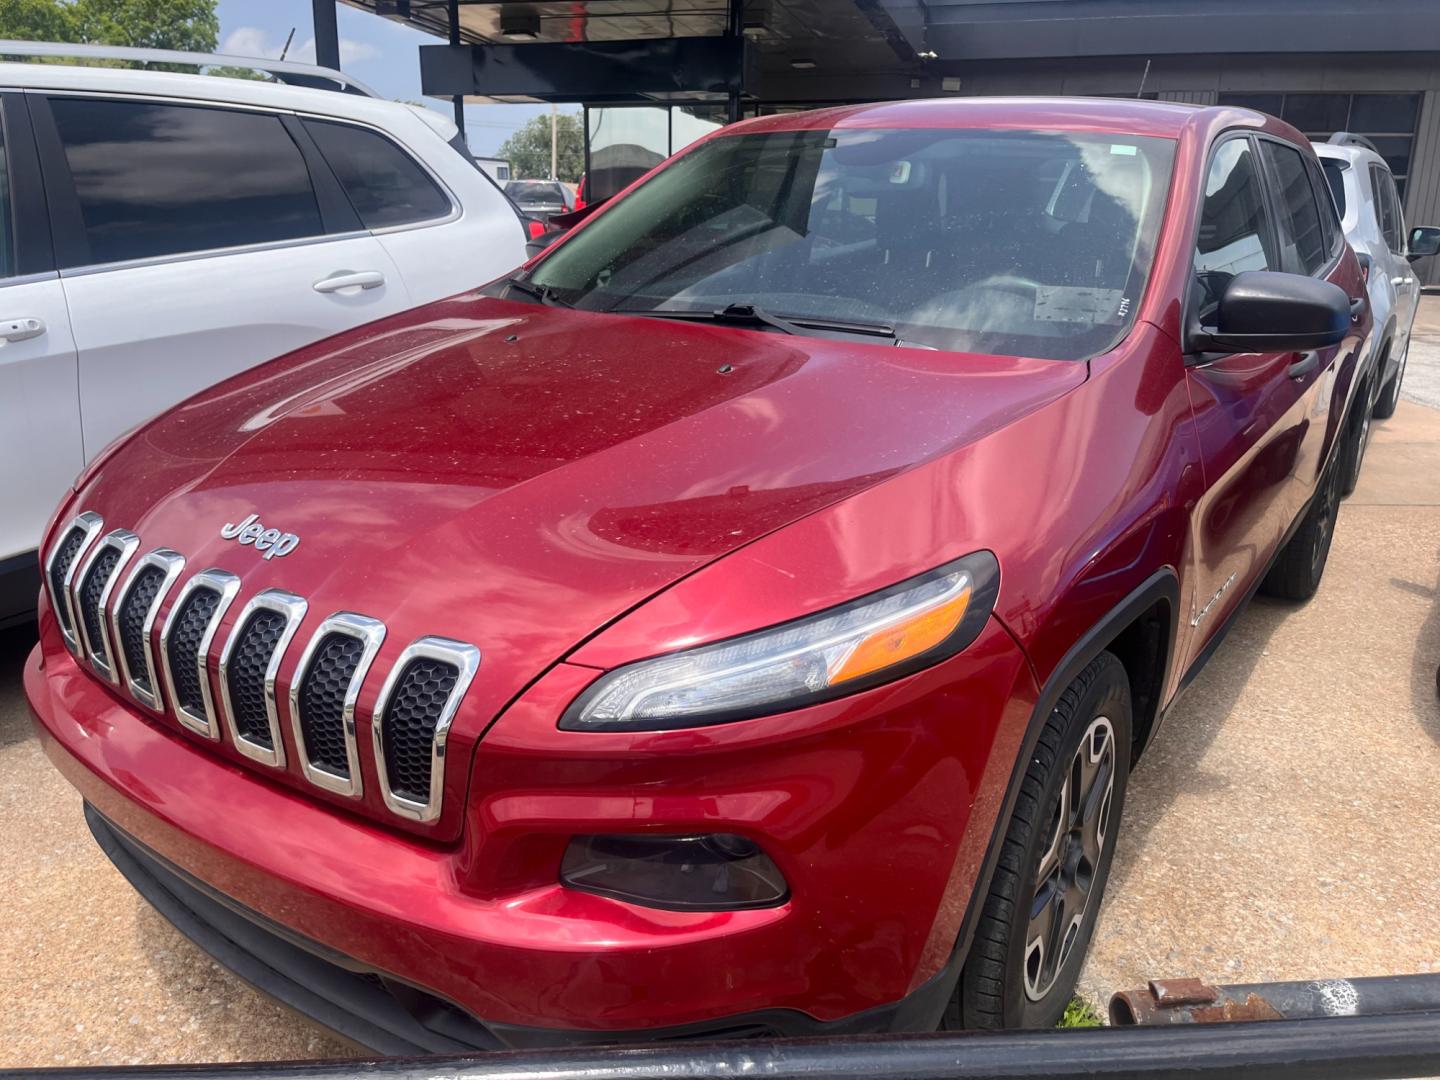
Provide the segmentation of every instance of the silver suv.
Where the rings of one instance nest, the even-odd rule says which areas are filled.
[[[1368,391],[1374,402],[1373,411],[1356,410],[1360,430],[1350,442],[1344,477],[1344,492],[1353,490],[1360,471],[1371,416],[1382,419],[1392,416],[1398,403],[1412,326],[1422,289],[1410,262],[1435,252],[1440,229],[1418,228],[1407,238],[1401,204],[1390,167],[1366,138],[1340,131],[1327,142],[1314,144],[1339,211],[1345,236],[1361,260],[1367,276],[1367,286],[1375,327],[1371,349],[1361,376],[1370,379]]]

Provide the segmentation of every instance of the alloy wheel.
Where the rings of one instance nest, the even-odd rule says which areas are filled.
[[[1039,861],[1026,936],[1024,959],[1026,996],[1032,1001],[1042,1000],[1055,984],[1080,935],[1105,847],[1116,774],[1116,748],[1113,727],[1108,717],[1100,716],[1091,721],[1075,752],[1052,810],[1048,832],[1049,842]]]

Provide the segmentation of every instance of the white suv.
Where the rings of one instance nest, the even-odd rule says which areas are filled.
[[[492,180],[462,151],[451,121],[424,108],[377,99],[339,72],[304,65],[156,51],[0,42],[0,55],[79,57],[261,67],[282,82],[116,68],[10,63],[0,66],[0,575],[0,626],[28,617],[39,589],[35,550],[46,518],[83,465],[119,434],[217,380],[333,333],[485,283],[524,262],[526,235],[517,213]]]
[[[1357,421],[1362,429],[1349,444],[1344,481],[1345,492],[1352,491],[1358,477],[1367,440],[1370,417],[1390,418],[1398,403],[1412,327],[1422,288],[1410,261],[1434,250],[1410,250],[1400,200],[1390,168],[1366,138],[1339,131],[1324,143],[1313,144],[1332,192],[1346,238],[1361,259],[1367,275],[1367,290],[1375,328],[1369,357],[1373,411],[1357,410]],[[1415,233],[1427,234],[1435,231],[1424,227]]]

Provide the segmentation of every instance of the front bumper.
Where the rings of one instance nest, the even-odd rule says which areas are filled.
[[[963,699],[940,669],[820,710],[816,728],[786,730],[760,748],[676,764],[677,776],[708,768],[709,793],[679,783],[672,795],[636,773],[665,765],[652,760],[617,765],[612,790],[567,790],[565,762],[558,763],[551,792],[530,786],[545,770],[543,759],[515,766],[509,798],[533,809],[543,826],[496,812],[494,774],[482,782],[479,754],[464,842],[448,847],[416,840],[306,798],[145,719],[76,666],[44,617],[41,645],[25,668],[26,688],[45,752],[84,796],[108,854],[162,913],[239,974],[353,1042],[387,1053],[709,1035],[913,1030],[933,1026],[953,984],[955,944],[1035,694],[1023,657],[1004,629],[993,623],[964,656],[978,683]],[[779,908],[726,912],[665,912],[573,891],[527,872],[508,889],[497,871],[521,845],[514,834],[537,829],[576,833],[640,811],[652,829],[703,818],[758,838],[788,876],[793,898]],[[946,730],[967,732],[960,758],[947,745]]]

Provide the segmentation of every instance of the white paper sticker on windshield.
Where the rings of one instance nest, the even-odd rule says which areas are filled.
[[[1113,155],[1128,156],[1136,156],[1138,152],[1137,147],[1133,145],[1119,144],[1110,144],[1110,153]]]

